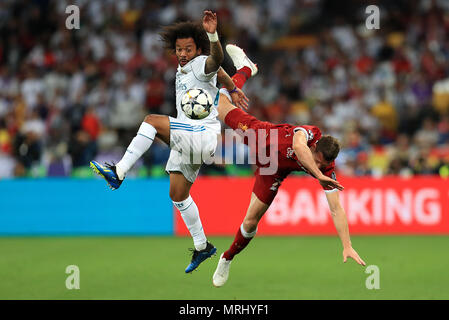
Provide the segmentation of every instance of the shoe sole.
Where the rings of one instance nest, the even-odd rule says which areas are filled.
[[[118,188],[113,187],[108,181],[106,178],[96,166],[91,162],[90,161],[90,166],[96,174],[103,178],[107,183],[110,189],[112,190],[116,190]]]
[[[195,269],[192,270],[184,273],[188,274],[192,274],[192,272],[197,270],[202,263],[208,259],[210,259],[216,255],[217,249],[215,248],[213,249],[214,251],[210,256],[205,259],[199,264],[198,265]]]
[[[213,285],[215,288],[220,288],[225,284],[221,285],[216,285],[214,282]]]
[[[251,76],[255,76],[258,72],[258,68],[256,64],[251,61],[247,56],[244,50],[237,46],[235,45],[229,44],[226,46],[226,50],[232,61],[232,54],[228,51],[231,50],[231,51],[236,49],[239,51],[243,52],[243,54],[250,65],[249,67],[251,70]]]

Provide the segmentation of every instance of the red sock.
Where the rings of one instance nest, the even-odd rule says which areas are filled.
[[[251,69],[248,67],[244,66],[244,67],[238,70],[237,71],[232,78],[232,79],[236,86],[241,90],[247,80],[251,77]]]
[[[224,251],[223,257],[227,260],[232,260],[234,256],[242,251],[249,243],[252,239],[253,237],[249,238],[245,238],[242,234],[240,228],[239,228],[234,240],[232,244],[229,249],[225,252]]]

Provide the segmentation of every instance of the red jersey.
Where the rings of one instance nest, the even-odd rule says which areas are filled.
[[[239,109],[234,109],[228,113],[225,119],[225,123],[235,130],[239,129],[243,131],[250,129],[257,131],[256,138],[256,146],[249,145],[253,155],[255,154],[257,169],[255,173],[256,180],[253,191],[261,201],[269,205],[274,198],[281,183],[292,171],[302,171],[310,174],[298,159],[293,149],[293,136],[299,130],[303,131],[306,135],[307,143],[309,147],[313,146],[322,136],[320,129],[318,127],[305,125],[301,126],[295,126],[288,124],[274,124],[267,122],[261,121]],[[335,162],[332,162],[329,166],[321,170],[325,176],[335,179]],[[261,172],[261,168],[267,168],[272,165],[272,161],[277,161],[276,171],[269,174],[265,174]],[[270,162],[262,161],[261,154],[270,158]],[[270,154],[270,150],[275,152],[274,156]],[[258,141],[264,136],[264,142]],[[260,147],[266,148],[265,150],[259,151]],[[244,139],[245,143],[248,144],[248,139]],[[277,139],[275,136],[277,132]]]
[[[278,152],[279,170],[287,175],[293,171],[303,171],[310,175],[308,171],[301,163],[298,159],[293,149],[293,136],[297,131],[301,131],[305,133],[307,141],[307,145],[310,147],[316,144],[321,137],[322,136],[321,131],[318,127],[306,125],[300,126],[294,126],[287,124],[274,126],[278,128],[278,137],[279,141]],[[321,170],[325,176],[335,179],[335,162],[333,161],[329,166]]]
[[[251,152],[255,153],[256,163],[259,168],[265,168],[270,166],[270,163],[263,161],[258,157],[268,155],[270,155],[270,151],[276,150],[276,155],[270,159],[272,161],[277,161],[277,171],[273,174],[282,181],[293,171],[302,171],[310,175],[311,175],[298,159],[293,149],[293,136],[298,131],[302,131],[306,136],[308,147],[315,145],[322,135],[319,127],[306,125],[300,126],[295,126],[288,124],[279,124],[277,125],[266,122],[260,122],[258,127],[255,128],[255,124],[251,124],[251,128],[266,131],[266,139],[265,143],[261,144],[258,141],[256,146],[249,146],[252,147]],[[330,165],[322,170],[323,174],[335,180],[335,162],[332,162]],[[261,146],[265,148],[265,150],[260,150]],[[274,144],[273,148],[269,147]],[[260,139],[260,135],[256,136]]]

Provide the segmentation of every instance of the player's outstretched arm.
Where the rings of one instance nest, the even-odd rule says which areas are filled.
[[[341,240],[343,247],[343,262],[347,262],[347,258],[351,258],[355,260],[359,265],[365,266],[366,264],[360,257],[356,251],[352,248],[346,214],[343,208],[340,203],[339,197],[339,193],[336,189],[335,191],[326,193],[326,197],[328,202],[332,217],[334,225]]]
[[[206,31],[210,41],[210,54],[206,61],[205,69],[205,73],[208,74],[218,70],[224,59],[224,55],[222,47],[217,35],[216,31],[217,27],[217,14],[210,11],[204,11],[203,22],[203,27]]]
[[[321,172],[316,164],[311,151],[307,144],[307,140],[305,134],[301,131],[297,131],[293,137],[293,149],[298,159],[309,172],[313,177],[315,177],[324,188],[335,188],[339,190],[344,190],[343,186],[341,186],[339,182],[333,179],[326,176]]]
[[[232,79],[226,72],[222,67],[220,67],[217,73],[217,78],[218,82],[224,86],[230,94],[232,101],[233,104],[238,107],[247,110],[248,108],[248,104],[249,100],[246,96],[243,91],[236,86]]]

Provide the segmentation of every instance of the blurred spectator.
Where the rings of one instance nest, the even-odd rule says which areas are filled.
[[[449,144],[449,115],[443,115],[441,119],[437,126],[438,134],[438,144]]]
[[[200,0],[148,1],[123,0],[119,1],[76,1],[82,15],[80,30],[66,30],[65,25],[65,8],[70,2],[51,0],[45,1],[3,0],[0,14],[0,177],[35,175],[40,170],[50,176],[69,176],[75,171],[88,165],[89,160],[120,156],[146,113],[160,113],[175,116],[174,79],[177,65],[176,58],[164,51],[158,35],[161,26],[188,19],[199,20],[205,7],[217,11],[222,44],[233,43],[240,45],[259,66],[259,73],[245,84],[244,90],[250,99],[250,113],[261,119],[279,123],[312,124],[320,126],[324,133],[334,135],[342,141],[343,149],[336,163],[342,173],[351,175],[412,174],[437,174],[446,170],[449,139],[449,45],[448,2],[443,0],[400,1],[393,10],[386,0],[377,0],[384,13],[379,31],[364,28],[364,15],[354,14],[365,10],[363,2],[341,3],[339,7],[358,8],[360,10],[340,10],[329,1],[302,1],[284,0],[204,1]],[[136,167],[135,172],[153,175],[161,174],[170,149],[159,141]],[[231,166],[212,165],[201,173],[243,174]]]
[[[428,117],[423,120],[423,122],[422,126],[416,133],[414,137],[415,142],[419,147],[426,148],[433,147],[438,143],[439,139],[439,133],[435,124],[432,118]]]
[[[90,136],[85,130],[79,130],[72,133],[69,143],[68,153],[69,153],[72,159],[72,167],[75,168],[84,166],[88,166],[90,161],[94,158],[97,152],[97,147],[96,142],[92,140]]]
[[[392,103],[387,100],[385,94],[384,94],[380,101],[372,107],[371,111],[374,116],[377,117],[381,125],[380,140],[381,143],[386,144],[395,141],[398,124],[398,118],[396,110],[392,104]]]
[[[162,74],[158,72],[154,72],[148,82],[146,86],[146,107],[149,113],[156,113],[156,114],[160,113],[160,109],[165,99],[166,88],[166,84],[162,77]]]

